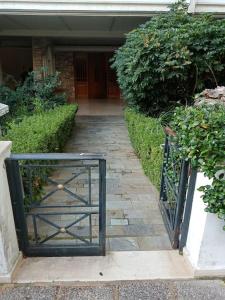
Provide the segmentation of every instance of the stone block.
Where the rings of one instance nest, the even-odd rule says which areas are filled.
[[[111,220],[111,224],[112,226],[123,225],[128,225],[128,219],[122,219],[116,218],[118,219],[114,218],[112,219]]]
[[[136,237],[123,237],[119,238],[109,238],[110,250],[111,251],[132,251],[139,250],[138,242]]]

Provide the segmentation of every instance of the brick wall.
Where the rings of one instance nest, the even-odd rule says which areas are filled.
[[[74,65],[73,52],[57,52],[55,55],[55,65],[56,71],[60,72],[61,74],[61,79],[62,83],[61,87],[65,90],[68,96],[68,101],[70,102],[74,102],[75,100],[75,96],[74,77]]]
[[[66,93],[68,98],[68,102],[74,102],[75,98],[74,75],[74,67],[73,52],[57,52],[55,55],[55,70],[60,72],[60,77],[62,84],[60,88],[62,88]],[[49,44],[48,40],[44,38],[33,38],[32,41],[32,46],[33,66],[33,70],[36,71],[40,71],[46,61],[47,47],[48,49]],[[40,73],[40,76],[44,75]]]
[[[38,38],[33,38],[32,41],[32,48],[33,66],[33,70],[36,71],[40,71],[40,70],[43,66],[44,53],[45,51],[46,43],[44,39]]]

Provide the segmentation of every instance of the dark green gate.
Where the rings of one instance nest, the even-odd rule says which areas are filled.
[[[25,256],[64,256],[87,255],[105,255],[106,208],[106,162],[102,155],[91,154],[19,154],[10,156],[6,161],[7,173],[19,245],[20,249]]]
[[[160,208],[166,228],[168,232],[172,247],[175,249],[179,248],[181,252],[186,243],[193,197],[197,171],[192,169],[188,160],[184,160],[179,158],[176,144],[171,141],[169,135],[166,135],[164,147],[164,152],[160,193]]]

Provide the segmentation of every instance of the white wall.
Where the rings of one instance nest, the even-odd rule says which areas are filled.
[[[188,234],[186,246],[184,252],[193,267],[195,271],[196,276],[207,275],[221,275],[225,274],[225,232],[223,229],[225,222],[221,220],[214,214],[204,212],[205,205],[201,197],[202,193],[197,190],[201,185],[211,184],[211,182],[208,178],[204,177],[204,173],[198,173],[197,178],[196,185],[196,189],[194,194],[193,203]]]
[[[24,14],[25,11],[41,15],[46,14],[69,14],[76,14],[93,13],[95,14],[100,12],[121,14],[126,13],[142,13],[155,13],[163,11],[164,12],[168,11],[168,5],[175,2],[177,0],[82,0],[78,1],[70,0],[44,0],[40,1],[26,0],[7,0],[5,1],[0,1],[0,12],[5,13]],[[194,12],[201,13],[201,12],[225,13],[225,0],[187,0],[187,3],[190,4],[190,12]]]
[[[5,158],[9,156],[11,147],[11,142],[0,142],[0,282],[10,282],[13,271],[18,260],[20,256],[18,246],[13,215],[9,190],[6,171],[4,162]]]
[[[28,12],[32,11],[38,14],[50,14],[54,13],[65,14],[84,14],[88,12],[95,14],[101,12],[107,13],[114,12],[118,14],[129,13],[140,13],[147,12],[168,11],[168,5],[174,2],[174,0],[108,0],[82,0],[78,1],[70,0],[62,1],[64,0],[45,0],[41,1],[25,0],[7,0],[9,1],[0,2],[0,11],[6,12],[8,13],[13,11],[18,14],[28,11]]]
[[[225,13],[225,1],[223,0],[195,0],[196,4],[195,5],[195,12],[200,13],[212,13],[224,15]]]
[[[8,0],[4,1],[0,1],[0,14],[9,14],[24,15],[24,13],[35,15],[75,15],[91,15],[89,14],[98,15],[104,13],[105,16],[107,14],[112,15],[141,15],[145,14],[149,16],[159,12],[166,12],[169,10],[168,5],[169,5],[177,0],[82,0],[78,1],[70,0],[44,0],[40,1],[26,0]],[[225,0],[187,0],[189,7],[189,12],[194,13],[200,13],[207,12],[223,15],[225,15]]]

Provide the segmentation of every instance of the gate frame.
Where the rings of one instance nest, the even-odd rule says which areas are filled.
[[[106,161],[103,155],[99,154],[92,154],[84,153],[78,154],[74,153],[42,153],[36,154],[13,154],[5,160],[8,181],[16,229],[19,247],[25,256],[55,257],[60,256],[103,256],[107,253],[105,251],[106,237]],[[22,179],[20,173],[19,160],[33,160],[44,161],[48,160],[65,161],[71,160],[73,161],[94,160],[99,162],[99,246],[84,246],[74,247],[73,245],[69,246],[51,246],[47,247],[29,246],[29,241],[24,205],[24,200]]]
[[[167,202],[165,199],[165,177],[166,177],[165,173],[167,161],[169,154],[170,149],[169,138],[169,134],[166,132],[163,157],[163,162],[161,174],[161,182],[160,191],[159,206],[163,219],[166,228],[168,233],[171,244],[173,249],[179,249],[179,252],[182,253],[186,243],[188,232],[190,218],[195,187],[197,173],[196,169],[191,168],[190,161],[183,159],[181,162],[181,171],[179,175],[178,194],[177,193],[176,206],[175,221],[172,225],[167,214],[167,209],[165,206],[165,202]]]

